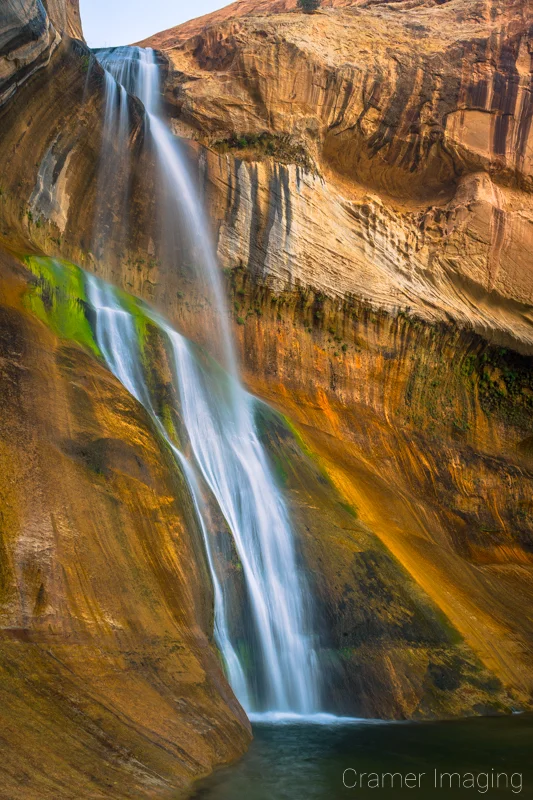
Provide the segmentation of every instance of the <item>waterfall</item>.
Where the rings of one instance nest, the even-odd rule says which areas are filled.
[[[106,256],[106,242],[110,234],[111,224],[113,239],[123,241],[126,233],[127,206],[128,198],[129,150],[127,144],[129,133],[129,96],[124,86],[116,81],[112,75],[105,71],[105,105],[103,135],[100,153],[100,168],[98,173],[96,215],[93,240],[93,249],[101,258]],[[108,217],[104,210],[111,207],[115,213]]]
[[[158,413],[155,395],[146,374],[134,317],[118,291],[93,276],[87,276],[87,298],[94,311],[96,339],[110,370],[148,411],[161,435],[167,442],[187,479],[202,532],[213,584],[215,609],[215,635],[231,686],[248,714],[266,713],[312,715],[320,710],[319,676],[313,649],[308,587],[297,563],[294,539],[285,502],[277,486],[255,425],[255,399],[244,390],[238,377],[222,282],[203,209],[178,142],[159,113],[159,71],[153,51],[136,48],[118,48],[97,53],[98,60],[121,86],[142,101],[146,109],[148,140],[172,191],[177,210],[186,219],[190,243],[213,296],[224,353],[226,372],[198,354],[195,348],[154,311],[144,309],[163,340],[172,370],[173,391],[187,441],[177,446],[162,415]],[[206,512],[206,493],[214,498],[229,530],[242,573],[244,590],[238,609],[224,573]],[[119,136],[120,123],[105,135]],[[234,621],[238,615],[243,620],[240,633]]]

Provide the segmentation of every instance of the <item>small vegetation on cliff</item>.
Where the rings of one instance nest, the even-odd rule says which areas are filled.
[[[81,64],[82,70],[84,73],[88,73],[91,63],[91,58],[90,54],[86,54],[82,56],[81,60]]]
[[[281,163],[298,165],[307,171],[313,171],[315,168],[311,158],[303,145],[297,142],[289,135],[275,135],[264,132],[260,134],[233,134],[227,138],[214,142],[213,147],[219,153],[237,152],[244,158],[250,160],[262,160],[269,157]]]
[[[488,348],[478,356],[476,367],[481,405],[486,412],[495,412],[509,423],[517,425],[526,429],[531,428],[531,415],[533,411],[533,371],[531,367],[531,359],[504,348]]]
[[[321,5],[321,0],[298,0],[297,5],[299,9],[305,13],[310,14],[314,13]]]

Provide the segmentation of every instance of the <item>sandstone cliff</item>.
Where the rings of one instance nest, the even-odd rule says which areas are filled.
[[[49,4],[51,20],[40,1],[5,4],[0,12],[0,95],[2,174],[0,181],[0,462],[0,666],[1,720],[0,795],[12,798],[104,798],[175,797],[194,779],[241,755],[250,740],[250,726],[226,681],[213,642],[212,589],[188,489],[143,409],[105,369],[91,340],[89,324],[78,316],[84,300],[76,294],[77,278],[56,283],[37,270],[32,274],[13,253],[36,252],[32,231],[60,252],[68,216],[78,248],[93,224],[84,214],[86,188],[95,182],[103,105],[102,76],[86,46],[67,35],[82,35],[69,11],[77,5]]]
[[[79,0],[43,0],[43,3],[56,30],[66,33],[70,37],[83,40],[83,36],[79,4]]]
[[[104,798],[173,797],[196,777],[207,774],[214,764],[233,759],[249,742],[247,720],[228,687],[210,640],[212,625],[210,583],[189,494],[142,408],[94,357],[94,346],[68,283],[39,282],[12,257],[2,253],[1,259],[0,476],[1,521],[0,554],[0,713],[2,732],[0,775],[1,795],[12,798]],[[55,324],[45,327],[48,309]]]
[[[312,16],[283,12],[279,5],[241,3],[202,21],[200,30],[185,26],[155,37],[150,43],[163,49],[170,61],[168,100],[176,106],[177,129],[234,156],[207,160],[221,222],[220,255],[228,266],[241,261],[279,286],[299,282],[338,296],[352,293],[388,310],[410,309],[428,320],[451,318],[491,335],[512,336],[523,347],[533,343],[530,313],[532,287],[527,255],[531,240],[532,133],[530,28],[533,16],[529,2],[452,1],[444,3],[342,3]]]
[[[166,97],[178,131],[209,148],[200,153],[200,178],[215,221],[220,259],[226,268],[247,379],[254,390],[290,415],[341,491],[468,640],[480,657],[507,683],[530,697],[533,630],[521,611],[524,596],[531,597],[533,522],[531,501],[532,371],[532,288],[530,262],[532,219],[531,5],[527,2],[341,2],[310,16],[287,12],[294,4],[240,3],[145,42],[162,49],[169,61]]]
[[[189,155],[210,208],[247,383],[291,419],[296,435],[276,420],[266,421],[264,435],[287,496],[323,616],[321,645],[339,687],[338,703],[361,714],[393,717],[446,716],[531,707],[533,626],[523,608],[532,598],[533,525],[531,269],[530,10],[527,2],[367,2],[333,3],[311,17],[292,12],[293,3],[238,3],[219,14],[155,38],[167,67],[166,97],[176,130],[190,137]],[[20,494],[1,541],[7,556],[4,639],[7,677],[14,661],[40,680],[19,690],[5,678],[20,705],[7,711],[23,728],[24,702],[46,716],[48,702],[68,667],[77,686],[61,690],[61,715],[45,743],[41,716],[32,746],[55,757],[64,747],[63,731],[83,680],[90,696],[98,679],[98,711],[89,708],[82,729],[89,749],[102,728],[121,755],[105,761],[94,796],[118,796],[107,784],[125,780],[124,796],[159,795],[243,751],[248,733],[210,647],[209,591],[187,506],[140,409],[104,371],[90,346],[71,343],[70,331],[36,322],[36,304],[23,304],[33,280],[4,255],[2,305],[15,333],[2,345],[2,360],[26,380],[23,389],[8,375],[5,381],[8,455]],[[166,261],[154,223],[153,166],[145,147],[142,107],[131,99],[131,201],[127,221],[120,220],[111,202],[98,210],[114,233],[104,256],[96,251],[93,231],[98,199],[97,179],[105,101],[103,73],[83,43],[62,33],[67,6],[49,4],[53,25],[40,2],[26,0],[1,17],[0,130],[0,245],[11,251],[67,257],[154,304],[198,342],[212,337],[209,307],[190,279],[190,266]],[[76,745],[58,771],[84,794],[90,779]],[[20,740],[14,736],[6,760],[13,797],[30,797],[16,766]],[[79,567],[70,549],[78,536],[90,541]],[[134,604],[143,620],[137,631],[126,627]],[[105,632],[108,652],[93,654],[94,642]],[[28,781],[43,796],[44,777],[33,772]],[[83,504],[76,512],[75,481],[83,481]],[[143,686],[143,705],[124,686]],[[22,430],[40,455],[28,458]],[[30,549],[44,536],[47,558]],[[150,770],[164,776],[161,784],[149,786]],[[119,707],[121,728],[107,716]],[[168,641],[181,645],[179,662]],[[102,568],[105,581],[88,580]],[[132,778],[132,757],[142,764]],[[79,309],[72,286],[66,296]],[[195,723],[205,710],[206,728]]]

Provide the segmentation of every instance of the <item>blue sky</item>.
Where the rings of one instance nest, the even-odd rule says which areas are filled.
[[[81,14],[85,37],[90,47],[110,46],[128,44],[141,40],[150,35],[228,5],[233,0],[195,0],[191,3],[181,0],[117,0],[80,0]]]

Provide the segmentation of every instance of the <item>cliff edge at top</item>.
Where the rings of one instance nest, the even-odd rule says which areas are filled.
[[[248,16],[259,16],[286,13],[297,9],[297,0],[238,0],[218,10],[186,22],[156,34],[138,43],[142,47],[150,46],[159,49],[165,50],[194,35],[213,24]],[[345,9],[359,7],[368,7],[372,5],[386,5],[388,0],[322,0],[321,9]],[[450,0],[410,0],[406,7],[413,8],[441,4]],[[391,0],[391,2],[402,2],[402,0]]]
[[[56,28],[73,38],[84,40],[79,5],[79,0],[43,0],[49,16]]]

